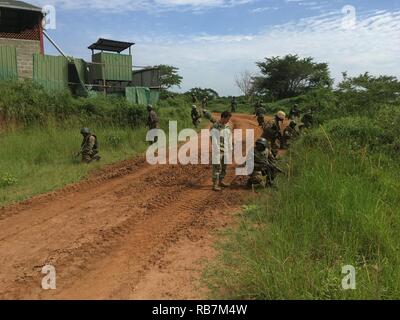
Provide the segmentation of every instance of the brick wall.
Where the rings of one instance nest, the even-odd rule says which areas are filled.
[[[33,78],[33,53],[40,53],[41,49],[40,45],[40,41],[7,39],[0,38],[0,45],[12,46],[16,47],[17,55],[18,71],[18,75],[20,79],[25,78]]]

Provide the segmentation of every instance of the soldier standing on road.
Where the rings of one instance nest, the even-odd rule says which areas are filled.
[[[237,105],[238,105],[236,97],[233,97],[231,103],[231,109],[232,113],[236,113],[237,111]]]
[[[155,129],[159,129],[159,120],[158,116],[154,110],[154,109],[152,105],[148,105],[147,108],[149,114],[148,115],[147,127],[151,130]],[[150,142],[150,144],[156,143],[158,141],[158,137],[155,137],[153,142]]]
[[[213,159],[212,171],[213,189],[215,191],[220,191],[224,188],[229,187],[229,185],[223,182],[227,172],[227,165],[225,155],[225,151],[229,152],[232,148],[232,130],[229,126],[229,123],[233,115],[229,112],[223,112],[220,120],[214,123],[211,134],[215,147],[219,148],[219,155],[218,159]]]
[[[81,128],[81,133],[83,137],[83,141],[81,145],[81,149],[80,153],[82,156],[82,162],[86,163],[90,163],[93,161],[100,161],[101,157],[98,154],[98,143],[96,135],[92,134],[88,128]]]
[[[198,126],[200,122],[201,116],[198,110],[196,105],[193,105],[192,107],[191,116],[193,124],[196,127],[194,128],[198,128]]]

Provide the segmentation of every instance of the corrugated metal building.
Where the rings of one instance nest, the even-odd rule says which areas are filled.
[[[21,1],[8,0],[0,2],[0,48],[2,48],[0,54],[0,65],[6,68],[7,71],[0,72],[0,79],[14,79],[15,75],[14,71],[17,67],[17,73],[19,78],[32,78],[33,74],[33,54],[42,53],[44,52],[42,23],[43,15],[40,8]]]

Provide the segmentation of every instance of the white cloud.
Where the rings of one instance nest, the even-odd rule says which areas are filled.
[[[145,65],[149,65],[161,63],[173,64],[179,67],[184,77],[184,90],[197,86],[211,87],[223,94],[235,94],[239,93],[234,84],[235,74],[247,69],[253,72],[258,72],[254,62],[259,61],[268,56],[281,56],[290,53],[314,57],[317,61],[329,63],[333,76],[340,81],[341,71],[347,71],[354,75],[367,71],[373,74],[391,74],[399,76],[398,59],[400,55],[400,12],[377,11],[358,17],[356,26],[351,30],[342,28],[342,16],[337,13],[331,13],[304,19],[270,28],[259,34],[243,35],[204,35],[180,38],[159,39],[151,38],[136,39],[138,44],[135,53],[135,60]]]
[[[146,11],[152,13],[173,10],[189,10],[194,11],[215,8],[221,8],[232,7],[253,2],[258,0],[111,0],[92,0],[88,1],[78,0],[34,0],[33,2],[38,5],[41,6],[50,4],[60,8],[72,10],[83,9],[88,9],[105,10],[114,12],[137,11]]]

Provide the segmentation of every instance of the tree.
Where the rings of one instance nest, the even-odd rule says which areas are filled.
[[[267,95],[273,100],[289,98],[304,94],[309,91],[316,88],[332,88],[333,81],[330,77],[329,67],[327,63],[317,63],[310,57],[302,59],[296,55],[287,55],[284,57],[279,57],[265,58],[265,61],[255,63],[260,68],[262,76],[254,77],[254,85],[257,93]]]
[[[201,89],[203,88],[192,88],[191,90],[186,93],[187,94],[191,96],[193,96],[193,94],[196,98],[201,100],[202,99],[205,97],[208,97],[210,101],[211,100],[218,98],[219,98],[219,94],[214,90],[209,88]]]
[[[181,82],[182,84],[183,77],[179,75],[178,70],[179,72],[179,68],[167,65],[159,65],[159,66],[154,67],[159,69],[160,71],[160,76],[161,88],[167,90],[174,86],[176,86],[180,88]]]
[[[253,75],[247,70],[246,70],[241,73],[235,77],[235,82],[237,86],[246,97],[250,97],[253,93],[254,86],[253,85]]]

